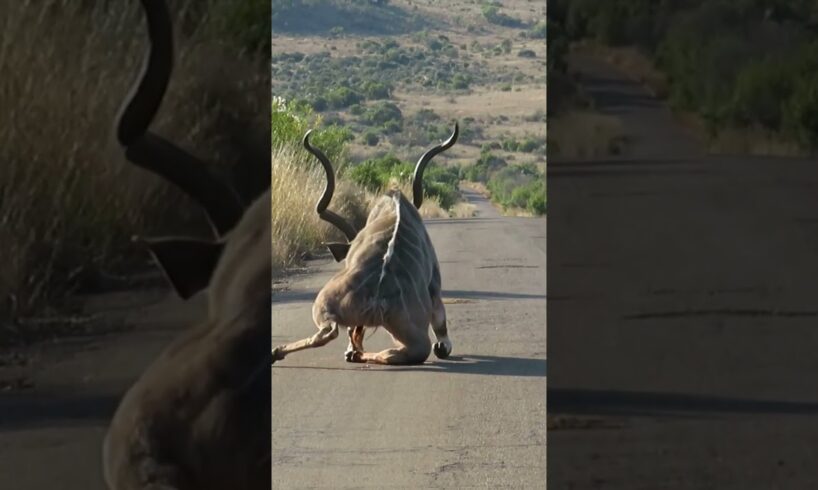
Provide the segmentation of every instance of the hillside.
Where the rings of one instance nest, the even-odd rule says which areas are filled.
[[[273,94],[289,101],[299,101],[321,117],[325,126],[336,124],[350,130],[347,155],[352,164],[392,154],[405,161],[414,161],[426,147],[445,138],[451,130],[451,120],[459,120],[461,128],[460,142],[439,160],[462,170],[481,163],[481,178],[488,182],[490,175],[506,167],[515,167],[515,174],[541,177],[545,164],[545,103],[546,83],[545,6],[540,2],[520,0],[504,1],[501,6],[469,1],[438,2],[429,0],[351,1],[314,2],[293,0],[281,3],[273,18],[272,60]]]

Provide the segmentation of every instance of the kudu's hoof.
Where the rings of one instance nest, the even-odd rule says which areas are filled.
[[[345,352],[345,358],[346,362],[359,363],[363,361],[361,361],[362,357],[362,353],[359,351],[349,350]]]
[[[442,342],[438,342],[433,345],[433,351],[436,357],[440,359],[444,359],[448,358],[451,353],[450,348]]]
[[[285,355],[282,353],[278,347],[277,347],[272,350],[271,360],[271,364],[274,364],[276,361],[284,359]]]

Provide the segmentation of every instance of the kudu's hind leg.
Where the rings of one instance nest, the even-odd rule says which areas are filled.
[[[448,336],[447,323],[445,307],[442,300],[442,293],[440,285],[440,272],[438,267],[434,268],[432,281],[429,287],[429,292],[431,300],[431,309],[430,322],[437,341],[433,346],[433,350],[437,358],[442,359],[448,358],[452,351],[452,343]]]
[[[272,362],[283,359],[287,355],[291,353],[310,348],[320,347],[326,344],[338,336],[338,325],[335,321],[323,321],[319,326],[319,332],[312,336],[299,341],[279,346],[273,349],[272,354]]]
[[[380,352],[374,353],[361,352],[354,355],[350,361],[366,363],[396,365],[421,364],[425,362],[431,351],[431,342],[428,335],[428,328],[425,324],[422,329],[413,327],[402,329],[388,328],[394,339],[400,346],[393,348],[384,350]]]

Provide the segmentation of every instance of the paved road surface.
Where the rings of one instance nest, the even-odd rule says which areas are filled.
[[[613,159],[584,162],[549,161],[549,254],[549,413],[562,419],[549,434],[549,485],[556,489],[676,489],[817,488],[818,392],[818,164],[815,160],[704,156],[696,141],[675,124],[667,109],[611,68],[580,58],[577,65],[600,110],[621,117],[635,144],[629,153]]]
[[[426,365],[413,367],[365,367],[344,363],[345,334],[323,348],[295,353],[273,366],[273,489],[443,488],[452,489],[484,488],[545,489],[545,386],[546,378],[545,257],[545,219],[503,218],[480,196],[470,195],[479,208],[478,218],[428,221],[428,228],[440,259],[450,335],[454,344],[453,357],[443,362],[431,356]],[[294,278],[290,290],[273,297],[273,345],[312,335],[316,330],[310,318],[311,303],[319,289],[339,266],[333,262],[317,261],[312,273]],[[365,343],[366,350],[380,350],[392,343],[387,333],[379,329]]]
[[[196,320],[203,305],[203,296],[184,303],[165,291],[143,291],[137,290],[90,297],[86,304],[88,311],[98,315],[87,334],[59,338],[25,350],[26,365],[0,362],[0,382],[22,377],[32,385],[29,389],[0,391],[0,490],[52,490],[61,489],[102,490],[101,446],[111,418],[120,398],[145,368],[188,322]],[[122,332],[126,324],[134,328]],[[7,351],[0,350],[4,362]]]

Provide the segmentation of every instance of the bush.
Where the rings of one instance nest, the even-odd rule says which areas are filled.
[[[403,116],[402,112],[398,106],[393,103],[383,101],[375,104],[367,108],[362,116],[363,121],[370,125],[384,126],[388,123],[398,123],[402,122]]]
[[[527,33],[527,37],[531,39],[546,39],[547,33],[547,25],[546,21],[540,21],[531,27]]]
[[[493,174],[486,185],[491,193],[491,199],[506,208],[516,208],[526,210],[536,215],[540,215],[546,213],[546,190],[544,176],[532,165],[515,165],[505,167]]]
[[[463,179],[475,182],[480,182],[484,183],[488,181],[493,172],[506,165],[506,161],[501,157],[492,154],[490,150],[491,146],[482,148],[479,159],[473,165],[461,168],[461,175]]]
[[[362,137],[363,141],[369,146],[375,146],[380,142],[380,138],[377,132],[371,129],[367,129],[369,130],[365,131]]]
[[[391,84],[377,81],[366,81],[362,88],[362,92],[367,99],[370,100],[386,99],[390,98],[393,88]]]
[[[334,162],[343,162],[346,156],[346,143],[353,139],[352,132],[348,129],[335,124],[322,127],[323,119],[319,116],[315,115],[307,103],[295,101],[287,102],[283,98],[274,97],[272,105],[271,127],[273,148],[278,148],[284,146],[299,146],[303,137],[307,130],[311,129],[315,130],[311,137],[312,144],[323,152]]]
[[[338,87],[327,90],[325,97],[329,108],[337,110],[346,108],[354,104],[360,103],[364,98],[358,93],[347,87]]]
[[[489,3],[482,5],[481,11],[482,15],[489,23],[507,27],[521,27],[521,22],[501,12],[498,6]]]
[[[414,170],[414,165],[403,161],[393,155],[389,154],[379,158],[370,159],[346,169],[344,177],[372,192],[380,192],[394,180],[404,185],[410,183]],[[457,187],[460,179],[458,169],[450,167],[434,166],[428,166],[424,174],[424,195],[438,199],[441,208],[449,209],[459,200],[460,195]]]

